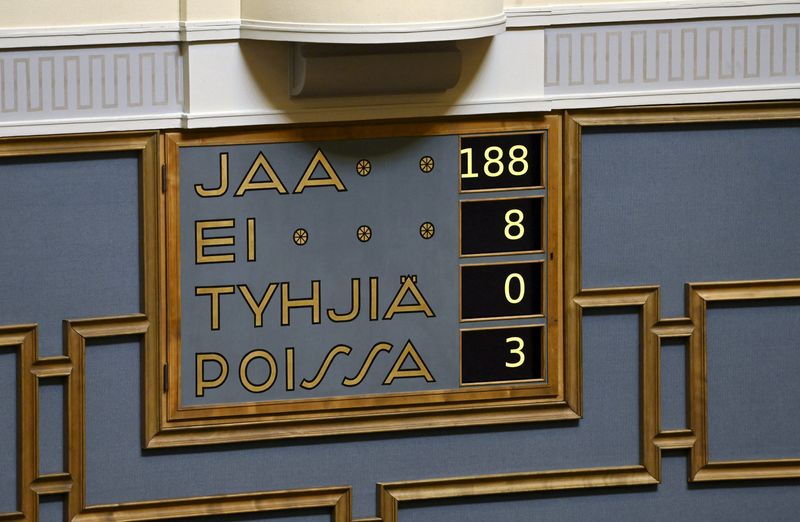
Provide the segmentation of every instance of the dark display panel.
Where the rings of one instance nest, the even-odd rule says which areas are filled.
[[[525,197],[488,200],[461,200],[461,212],[460,229],[461,235],[460,252],[461,256],[486,255],[496,255],[510,253],[526,253],[542,251],[542,217],[543,197]]]
[[[543,326],[524,326],[465,330],[461,331],[461,385],[497,383],[543,379],[542,350]]]
[[[471,320],[498,318],[527,317],[537,316],[543,314],[542,297],[542,262],[531,261],[499,264],[473,265],[461,265],[461,320]]]
[[[542,147],[543,141],[541,132],[528,134],[505,134],[465,137],[461,137],[460,160],[460,179],[462,191],[477,191],[517,189],[542,187]]]

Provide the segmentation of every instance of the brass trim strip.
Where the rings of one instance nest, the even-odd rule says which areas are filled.
[[[32,520],[36,515],[38,504],[33,490],[28,487],[38,472],[38,395],[37,380],[31,371],[32,364],[36,357],[38,331],[35,324],[0,326],[0,349],[14,348],[18,352],[17,367],[17,438],[18,442],[17,455],[17,511],[9,513],[0,513],[0,520]]]
[[[379,508],[383,522],[397,522],[399,502],[503,494],[515,494],[547,491],[628,486],[653,485],[659,482],[642,465],[621,467],[597,468],[475,476],[378,484]]]
[[[111,519],[118,521],[149,521],[187,517],[216,516],[250,513],[263,513],[281,510],[296,510],[330,508],[332,522],[346,522],[350,521],[351,505],[351,491],[349,487],[330,487],[296,490],[289,490],[188,498],[91,506],[70,520],[74,522],[84,522],[105,521]]]
[[[690,370],[690,425],[697,437],[691,453],[691,481],[742,480],[784,478],[800,478],[800,458],[769,460],[752,460],[713,462],[709,460],[708,445],[707,360],[707,303],[732,301],[739,302],[753,300],[777,300],[793,298],[800,298],[800,279],[784,279],[780,280],[742,281],[707,283],[693,283],[688,285],[688,297],[691,315],[696,323],[696,334],[691,337],[689,366]]]
[[[681,429],[677,430],[661,431],[654,439],[654,444],[661,449],[691,449],[695,442],[696,438],[692,430],[686,429]]]
[[[652,332],[660,338],[670,338],[691,337],[694,331],[694,324],[691,318],[672,318],[668,319],[660,319],[653,327]]]
[[[32,483],[30,487],[38,495],[67,494],[71,491],[73,483],[71,476],[67,473],[55,473],[38,476]]]
[[[53,356],[55,357],[39,358],[33,363],[31,371],[37,378],[63,377],[68,377],[72,371],[72,364],[69,358],[65,356]]]
[[[159,215],[165,232],[160,239],[167,263],[161,265],[162,288],[161,303],[170,302],[161,331],[163,343],[159,351],[160,366],[147,366],[146,374],[153,383],[161,378],[163,366],[167,367],[166,386],[147,388],[149,394],[158,389],[160,397],[147,400],[147,412],[161,411],[157,422],[148,422],[145,447],[210,444],[241,441],[328,435],[346,432],[360,433],[421,428],[540,421],[558,415],[563,419],[574,418],[574,409],[562,407],[565,403],[571,407],[575,398],[565,393],[565,380],[573,379],[579,371],[568,368],[576,359],[561,355],[563,341],[560,298],[561,270],[560,247],[562,243],[560,224],[561,186],[561,117],[557,115],[525,115],[516,116],[442,119],[436,121],[360,123],[291,126],[249,131],[191,131],[165,133],[162,144],[166,168],[166,194],[163,213]],[[546,260],[550,283],[542,300],[544,309],[548,310],[547,384],[475,387],[428,392],[361,395],[315,399],[247,402],[224,405],[183,406],[180,402],[181,356],[179,331],[180,325],[179,173],[181,148],[197,146],[408,136],[518,132],[546,132],[547,169],[544,174],[548,192],[547,220],[550,225],[546,241],[551,257]]]

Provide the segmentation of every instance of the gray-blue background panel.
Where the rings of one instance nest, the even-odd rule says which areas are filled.
[[[43,474],[54,473],[64,473],[66,469],[66,464],[64,460],[64,444],[65,412],[64,403],[65,397],[64,378],[52,378],[39,380],[39,472]]]
[[[686,365],[687,343],[685,339],[663,339],[661,353],[660,393],[661,397],[661,430],[676,429],[688,429],[687,388],[687,369]]]
[[[139,268],[139,161],[133,153],[95,153],[24,158],[0,159],[0,264],[0,296],[0,325],[38,323],[39,355],[44,356],[62,355],[62,320],[67,319],[134,313],[140,311]]]
[[[789,458],[800,458],[800,345],[800,299],[778,300],[712,304],[708,309],[707,380],[709,460],[735,460]]]
[[[684,283],[692,282],[800,277],[800,220],[797,152],[800,148],[800,128],[793,124],[761,124],[640,126],[619,128],[585,128],[582,137],[582,279],[584,288],[637,285],[661,285],[661,317],[684,316]]]

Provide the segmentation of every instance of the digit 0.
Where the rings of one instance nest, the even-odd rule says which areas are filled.
[[[518,337],[510,337],[506,339],[506,343],[515,343],[518,345],[514,348],[510,348],[509,353],[517,356],[517,361],[513,362],[506,362],[505,366],[509,368],[515,368],[520,366],[524,363],[525,359],[525,355],[523,351],[524,346],[524,342],[522,338]]]
[[[505,220],[506,224],[504,230],[505,237],[510,240],[517,240],[523,237],[525,232],[524,226],[522,224],[524,217],[524,215],[522,211],[518,209],[510,209],[505,214]],[[512,229],[516,229],[516,232],[512,233]]]
[[[506,300],[511,304],[518,304],[523,300],[525,293],[525,285],[524,278],[518,273],[510,273],[505,280],[504,291]],[[518,290],[516,298],[511,296],[511,283],[514,279],[518,282]]]

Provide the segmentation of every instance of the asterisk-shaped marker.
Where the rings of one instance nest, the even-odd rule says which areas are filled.
[[[299,228],[294,231],[293,238],[294,243],[298,245],[305,245],[308,240],[308,233],[304,228]]]
[[[433,236],[435,232],[435,228],[433,224],[429,222],[424,222],[420,227],[419,232],[422,238],[429,239]]]
[[[357,228],[357,236],[358,240],[362,242],[366,242],[370,240],[372,235],[372,232],[370,227],[366,225],[363,225]]]
[[[428,173],[432,171],[434,167],[434,159],[430,156],[425,156],[420,159],[419,163],[419,167],[422,172]]]
[[[361,176],[366,176],[370,173],[371,169],[371,165],[370,161],[366,159],[362,159],[357,162],[356,168],[356,172]]]

